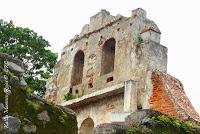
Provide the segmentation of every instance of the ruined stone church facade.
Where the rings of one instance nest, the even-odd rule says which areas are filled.
[[[102,10],[98,13],[90,18],[90,23],[85,25],[82,29],[80,35],[76,35],[62,50],[61,58],[55,67],[53,77],[47,82],[47,90],[45,96],[47,100],[52,101],[57,104],[71,108],[76,113],[78,122],[79,133],[84,134],[90,134],[93,128],[99,124],[115,122],[123,122],[125,117],[129,114],[139,109],[153,109],[169,115],[174,116],[182,120],[190,120],[199,121],[199,116],[194,109],[186,96],[181,82],[175,78],[167,74],[167,48],[160,44],[160,38],[161,32],[155,23],[146,17],[146,13],[143,9],[139,8],[132,11],[131,17],[125,17],[121,15],[113,16],[106,10]],[[64,97],[68,93],[75,94],[76,98],[65,102]]]

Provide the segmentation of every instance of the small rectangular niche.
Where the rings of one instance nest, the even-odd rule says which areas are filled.
[[[140,110],[142,110],[142,106],[141,105],[137,105],[137,109]]]
[[[113,76],[107,78],[107,83],[113,81],[113,79],[114,81]]]
[[[88,83],[88,88],[93,88],[93,83]]]
[[[72,93],[72,88],[73,90],[72,86],[69,91],[69,93]]]

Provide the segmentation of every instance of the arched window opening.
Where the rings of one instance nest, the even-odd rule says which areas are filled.
[[[79,134],[92,134],[94,126],[94,123],[92,119],[90,118],[88,118],[84,120],[81,125],[79,132]]]
[[[107,40],[104,45],[102,51],[102,56],[101,71],[101,75],[107,74],[114,71],[114,67],[115,53],[115,46],[116,42],[114,38],[110,38],[112,39]]]
[[[83,72],[84,62],[84,53],[82,51],[78,51],[75,56],[74,59],[73,67],[73,71],[71,83],[72,86],[77,85],[82,83]]]

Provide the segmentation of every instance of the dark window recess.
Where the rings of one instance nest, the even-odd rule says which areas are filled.
[[[93,88],[93,83],[88,83],[88,88]]]
[[[61,54],[64,55],[66,53],[64,52]]]
[[[110,38],[112,39],[108,39],[104,44],[102,49],[101,70],[101,75],[104,75],[114,71],[114,67],[115,53],[115,46],[116,42],[114,38]]]
[[[69,93],[72,93],[72,88],[70,88]]]
[[[109,77],[107,79],[107,83],[113,81],[113,76]]]
[[[75,54],[73,66],[73,71],[71,83],[72,86],[77,85],[82,83],[83,72],[84,62],[84,55],[83,51],[79,51]]]
[[[78,89],[76,89],[76,94],[78,94]]]
[[[140,106],[139,104],[137,107],[138,110],[141,110],[142,108],[141,104]]]

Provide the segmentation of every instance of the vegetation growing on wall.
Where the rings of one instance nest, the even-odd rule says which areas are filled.
[[[75,99],[76,97],[74,94],[69,92],[69,94],[68,92],[65,96],[64,94],[64,100],[68,101],[69,100]]]
[[[29,131],[33,131],[30,133],[45,134],[54,134],[52,133],[61,134],[65,133],[76,134],[77,132],[77,124],[75,115],[68,113],[61,107],[56,106],[52,104],[47,103],[43,101],[38,100],[37,98],[31,97],[30,93],[29,88],[24,88],[22,89],[18,86],[14,86],[16,87],[11,87],[11,94],[9,97],[9,115],[12,116],[19,118],[21,121],[21,126],[18,132],[22,134],[23,133],[25,133],[24,129],[28,127],[33,127],[37,128]],[[42,112],[46,111],[47,112],[49,117],[49,121],[41,120],[38,119],[38,115],[42,113]],[[0,103],[4,103],[4,98],[3,85],[0,81]],[[0,123],[0,133],[4,133],[4,130],[1,130],[2,126],[2,123]],[[4,117],[2,112],[0,112],[0,113],[0,118]]]
[[[162,115],[158,116],[153,116],[152,118],[141,125],[127,129],[126,132],[128,134],[163,134],[200,134],[200,130],[197,125],[192,124],[188,122],[182,122],[179,120],[175,118],[167,116],[168,115]]]
[[[15,78],[17,78],[17,73],[12,73],[12,76],[10,71],[7,72],[2,75],[0,75],[0,134],[4,133],[5,134],[9,134],[13,131],[13,127],[16,126],[21,126],[17,129],[17,133],[22,134],[28,133],[45,134],[61,134],[66,133],[73,134],[77,134],[77,123],[75,113],[74,113],[69,109],[59,106],[54,105],[53,103],[47,102],[43,100],[37,96],[33,94],[32,95],[33,91],[30,87],[25,86],[21,86],[20,87],[19,82],[14,82],[10,79]],[[3,125],[3,121],[2,119],[6,114],[5,114],[3,109],[2,108],[2,104],[4,107],[5,103],[5,92],[4,94],[5,81],[3,75],[7,75],[8,77],[9,86],[10,94],[8,97],[8,117],[16,119],[20,121],[14,123],[16,124],[10,123],[9,130],[10,131],[6,131],[9,129],[4,129]]]
[[[144,41],[141,36],[142,35],[138,35],[137,40],[137,45],[144,43]]]

